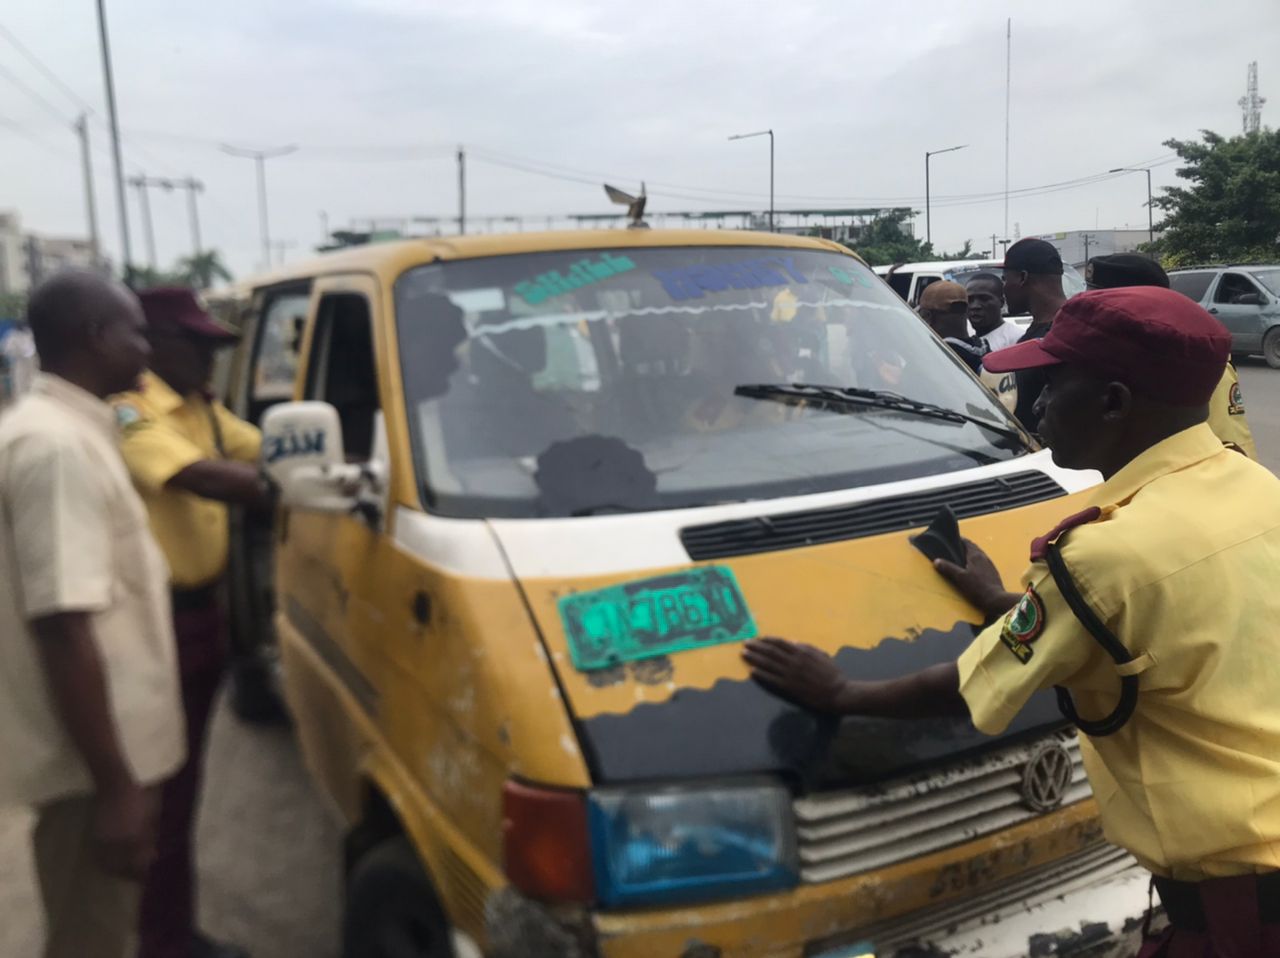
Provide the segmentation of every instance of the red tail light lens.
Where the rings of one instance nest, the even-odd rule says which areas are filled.
[[[503,791],[503,840],[505,871],[513,886],[525,895],[542,901],[572,903],[590,903],[595,897],[588,828],[586,798],[581,792],[542,788],[508,780]]]

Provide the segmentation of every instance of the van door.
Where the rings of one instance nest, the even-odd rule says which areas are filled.
[[[367,715],[373,715],[378,663],[376,650],[356,637],[383,634],[387,623],[377,621],[376,582],[382,552],[387,521],[385,504],[346,514],[290,510],[279,521],[277,572],[281,576],[282,613]],[[378,288],[371,276],[355,275],[317,279],[312,292],[313,321],[306,341],[304,382],[300,398],[325,402],[337,409],[342,428],[345,460],[349,463],[365,463],[386,456],[385,430],[382,424],[374,319],[378,308]],[[304,720],[299,716],[299,732],[326,727],[328,723]],[[305,583],[305,589],[283,587],[289,583]]]
[[[272,516],[230,509],[230,545],[227,582],[233,651],[231,703],[238,717],[251,722],[275,720],[282,714],[274,676],[276,656],[272,617],[274,613],[272,570]],[[233,413],[257,426],[269,406],[293,398],[302,334],[310,308],[311,292],[309,282],[256,291],[243,316],[242,337],[231,364],[226,403]]]
[[[1238,354],[1254,354],[1262,351],[1262,337],[1266,329],[1267,322],[1263,314],[1268,298],[1252,279],[1243,273],[1227,271],[1221,274],[1214,289],[1208,310],[1219,319],[1232,335],[1232,352]]]

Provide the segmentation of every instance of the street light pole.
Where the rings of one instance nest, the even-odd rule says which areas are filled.
[[[117,214],[121,239],[122,273],[127,281],[130,277],[132,260],[131,253],[125,185],[114,84],[104,0],[97,0],[97,7],[100,47],[104,73],[105,95],[107,103],[114,173]]]
[[[272,247],[270,240],[267,196],[265,176],[265,160],[280,157],[293,153],[299,148],[295,144],[264,150],[257,150],[237,148],[222,143],[221,150],[228,155],[256,160],[257,184],[261,242],[263,251],[263,269],[271,269]]]
[[[774,146],[774,133],[772,129],[745,134],[733,135],[728,137],[729,141],[753,138],[768,135],[770,142],[770,156],[769,219],[769,230],[773,232],[775,227],[774,178],[775,169],[774,160],[775,151]]]
[[[1148,198],[1147,202],[1149,226],[1149,243],[1154,242],[1153,213],[1152,174],[1150,168],[1125,168],[1115,168],[1109,171],[1110,173],[1131,172],[1145,172],[1147,180],[1147,192]]]
[[[158,269],[155,241],[147,191],[149,183],[147,177],[140,175],[128,179],[128,184],[136,188],[143,222],[144,236],[148,252],[148,259],[150,267],[153,272]]]
[[[925,152],[926,194],[926,244],[931,244],[931,219],[930,174],[930,168],[929,163],[931,156],[960,150],[966,148],[967,144],[939,150]]]
[[[102,263],[101,248],[98,226],[91,159],[89,146],[87,114],[81,113],[75,125],[76,131],[80,139],[87,218],[89,232],[91,260],[95,269],[100,268]]]

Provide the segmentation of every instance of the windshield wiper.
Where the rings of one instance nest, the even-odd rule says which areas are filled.
[[[799,383],[764,383],[760,384],[742,384],[735,387],[734,394],[742,397],[786,402],[824,405],[840,410],[855,406],[882,408],[959,424],[970,423],[1022,445],[1028,445],[1022,433],[982,418],[938,405],[909,398],[891,391]]]

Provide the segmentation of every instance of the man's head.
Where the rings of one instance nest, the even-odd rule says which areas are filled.
[[[946,338],[965,338],[967,334],[966,318],[967,304],[967,295],[964,287],[954,282],[939,280],[928,285],[921,295],[917,309],[920,316],[939,336]]]
[[[987,355],[983,365],[996,373],[1043,367],[1049,381],[1036,404],[1042,437],[1052,450],[1055,463],[1066,468],[1097,469],[1109,477],[1152,444],[1206,419],[1208,402],[1224,371],[1230,347],[1230,334],[1203,308],[1177,293],[1154,286],[1088,291],[1064,303],[1045,337]]]
[[[1168,276],[1160,264],[1153,259],[1136,253],[1120,253],[1090,258],[1086,266],[1085,279],[1089,289],[1108,289],[1139,286],[1170,288],[1170,282]]]
[[[152,349],[151,369],[179,394],[186,395],[206,388],[212,372],[215,354],[218,349],[233,344],[238,337],[216,323],[205,310],[191,289],[179,287],[167,287],[142,291],[138,297],[145,315]]]
[[[968,279],[965,286],[967,296],[968,320],[977,335],[982,336],[1000,327],[1004,322],[1002,311],[1004,300],[1004,283],[997,274],[989,272],[981,272],[975,274]]]
[[[44,370],[59,375],[101,397],[132,388],[150,358],[144,318],[136,296],[124,285],[108,277],[84,270],[66,270],[55,275],[38,286],[31,295],[27,309],[27,317]]]
[[[1022,315],[1031,311],[1033,296],[1038,292],[1062,298],[1062,284],[1063,264],[1058,250],[1047,241],[1026,237],[1007,248],[1003,268],[1004,295],[1011,315]]]

